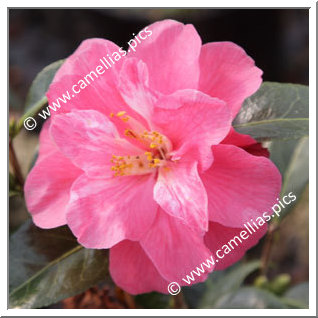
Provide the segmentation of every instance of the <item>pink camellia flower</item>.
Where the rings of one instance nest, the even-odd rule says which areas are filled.
[[[54,113],[41,131],[39,157],[25,184],[26,203],[35,224],[42,228],[52,228],[67,224],[80,243],[86,248],[110,249],[110,272],[117,285],[132,294],[156,291],[167,293],[167,285],[172,281],[185,285],[182,279],[230,239],[244,228],[244,223],[261,216],[264,211],[269,211],[279,194],[281,183],[280,173],[268,158],[268,152],[251,137],[237,133],[230,125],[245,99],[260,87],[262,73],[243,49],[231,42],[210,43],[203,45],[194,27],[166,19],[148,26],[152,34],[138,45],[135,52],[130,52]],[[102,39],[91,39],[83,42],[58,71],[47,94],[50,104],[97,67],[101,58],[120,49],[113,43]],[[267,231],[265,226],[216,264],[215,269],[223,269],[240,259]],[[202,275],[195,283],[205,280],[208,275]]]

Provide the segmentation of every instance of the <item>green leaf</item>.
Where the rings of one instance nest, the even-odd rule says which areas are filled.
[[[299,308],[308,308],[309,304],[309,284],[308,282],[304,282],[297,285],[288,290],[284,295],[284,300],[290,304],[290,306],[295,305],[294,307]]]
[[[264,82],[258,91],[253,95],[246,99],[239,113],[233,123],[234,128],[239,132],[243,134],[247,134],[260,141],[272,139],[295,138],[299,138],[304,136],[308,136],[309,94],[307,86],[292,84],[287,84],[268,82]]]
[[[309,142],[308,137],[304,137],[297,140],[289,140],[281,141],[279,140],[271,142],[269,148],[271,155],[271,159],[282,173],[283,181],[281,196],[282,197],[291,192],[296,195],[297,199],[287,206],[287,204],[281,215],[283,215],[290,211],[295,205],[295,204],[300,197],[308,183],[309,177]]]
[[[60,300],[74,295],[84,291],[89,288],[106,279],[108,275],[108,254],[106,250],[100,250],[86,249],[77,244],[76,240],[67,227],[60,227],[55,229],[43,230],[38,228],[29,220],[10,237],[9,252],[9,287],[10,291],[9,300],[9,308],[38,308],[47,306]]]
[[[199,308],[214,308],[214,306],[221,296],[233,291],[237,290],[241,285],[247,276],[253,272],[260,267],[260,261],[253,261],[248,263],[238,263],[228,269],[224,271],[217,271],[212,273],[206,283],[207,289],[204,295],[201,300]]]
[[[47,103],[46,93],[57,71],[61,66],[64,62],[64,60],[59,60],[45,67],[35,78],[32,83],[27,96],[25,106],[25,113],[22,117],[17,124],[16,128],[17,134],[21,129],[25,119],[30,116],[34,117],[34,115],[40,111],[42,107],[46,105]]]
[[[281,309],[288,308],[287,304],[286,304],[278,297],[272,294],[267,291],[263,290],[253,287],[243,287],[239,289],[224,295],[216,302],[214,308],[221,309]]]
[[[47,66],[41,71],[37,75],[33,81],[29,90],[26,100],[25,106],[25,110],[27,111],[32,108],[37,104],[43,99],[47,97],[45,95],[48,90],[49,86],[54,78],[55,74],[64,62],[64,60],[63,59],[52,63]]]

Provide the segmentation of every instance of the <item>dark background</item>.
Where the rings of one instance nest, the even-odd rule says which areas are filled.
[[[67,57],[78,47],[81,41],[87,38],[99,37],[111,40],[120,46],[127,47],[126,43],[133,37],[132,33],[136,33],[147,25],[155,21],[170,18],[186,23],[192,23],[200,34],[203,43],[215,41],[232,41],[242,46],[264,72],[263,78],[267,81],[290,82],[295,83],[308,84],[308,56],[309,10],[305,9],[9,9],[9,16],[10,105],[16,111],[21,111],[27,91],[33,79],[40,70],[47,65],[59,59]]]

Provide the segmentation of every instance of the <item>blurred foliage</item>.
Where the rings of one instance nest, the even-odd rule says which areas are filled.
[[[21,187],[18,182],[15,176],[15,175],[10,172],[9,173],[9,197],[14,197],[12,196],[20,195],[22,194],[22,190]]]
[[[206,282],[207,290],[204,295],[201,299],[199,308],[215,308],[216,304],[223,296],[236,290],[241,286],[246,277],[260,267],[260,261],[254,261],[249,263],[238,263],[224,271],[218,271],[212,274]]]
[[[281,274],[274,278],[274,280],[270,281],[269,281],[265,275],[262,275],[256,278],[254,282],[254,286],[263,289],[265,289],[277,295],[281,295],[286,291],[290,284],[291,280],[291,279],[290,275],[286,274]]]
[[[158,293],[156,292],[151,292],[153,293],[149,293],[138,295],[135,298],[136,303],[140,305],[143,308],[148,309],[157,308],[166,309],[170,308],[171,302],[171,297],[173,296]]]
[[[213,272],[204,284],[199,284],[194,287],[201,285],[202,292],[193,306],[194,295],[191,291],[193,287],[186,289],[183,291],[186,299],[191,308],[220,308],[224,309],[237,308],[247,308],[251,309],[266,308],[307,308],[308,304],[305,297],[308,297],[308,287],[305,283],[302,287],[303,297],[297,298],[299,291],[292,292],[295,287],[284,294],[290,282],[290,276],[285,274],[280,275],[270,282],[265,278],[266,284],[259,284],[260,279],[257,277],[253,286],[242,286],[247,277],[260,268],[260,261],[253,261],[251,262],[240,262],[229,268],[223,271],[219,271]]]
[[[284,295],[284,297],[288,302],[290,299],[290,306],[292,306],[292,303],[297,304],[299,304],[299,309],[303,304],[304,308],[308,308],[309,304],[309,284],[308,282],[304,282],[294,286],[287,291]]]
[[[267,291],[259,289],[252,287],[242,287],[225,295],[218,300],[214,308],[225,309],[286,309],[289,307],[283,303],[278,297],[272,294]]]

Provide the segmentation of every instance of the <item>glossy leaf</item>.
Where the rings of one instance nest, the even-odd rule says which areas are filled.
[[[23,127],[24,121],[27,117],[32,117],[41,110],[41,108],[47,104],[47,100],[46,93],[53,79],[56,72],[60,68],[64,61],[65,60],[59,60],[45,67],[36,77],[32,83],[27,96],[25,106],[25,113],[20,119],[14,128],[15,128],[14,137],[21,129]]]
[[[10,308],[37,308],[44,307],[70,296],[77,294],[106,279],[108,275],[108,257],[106,250],[98,250],[86,249],[77,244],[76,240],[67,227],[63,227],[47,230],[43,230],[38,228],[29,220],[10,237],[9,277],[10,282],[9,287],[10,291],[9,302]]]
[[[259,90],[253,95],[246,99],[239,113],[233,123],[234,128],[239,132],[243,134],[247,134],[260,141],[272,139],[295,138],[299,138],[308,135],[309,95],[307,86],[292,84],[287,84],[268,82],[264,82]]]
[[[47,66],[39,73],[38,74],[33,81],[28,93],[26,100],[25,106],[25,110],[27,111],[34,107],[36,105],[43,99],[47,100],[45,95],[57,71],[61,66],[63,64],[64,60],[59,60]],[[45,100],[44,105],[46,102]]]
[[[222,271],[213,272],[210,276],[206,283],[207,289],[204,295],[201,300],[199,308],[214,308],[215,304],[219,300],[221,296],[234,291],[238,289],[241,285],[247,276],[253,272],[260,267],[260,261],[254,261],[247,263],[238,263],[231,267],[226,270]]]
[[[282,215],[290,211],[300,197],[308,183],[309,177],[309,142],[308,137],[304,137],[297,140],[280,140],[274,141],[270,144],[269,148],[271,155],[271,159],[276,165],[282,174],[283,180],[283,184],[281,194],[281,198],[291,192],[297,196],[297,200],[286,206],[282,213]]]

